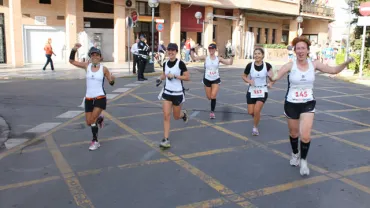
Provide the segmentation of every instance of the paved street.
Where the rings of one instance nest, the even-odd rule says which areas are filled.
[[[325,208],[329,207],[344,208],[364,208],[370,205],[370,96],[369,87],[341,81],[317,75],[314,93],[317,100],[317,108],[311,146],[308,156],[311,172],[309,177],[301,177],[298,168],[289,166],[290,148],[286,120],[283,116],[283,101],[287,85],[286,79],[279,80],[270,91],[259,128],[260,136],[251,137],[253,121],[246,111],[246,87],[241,78],[244,68],[224,67],[221,71],[222,83],[217,101],[215,121],[209,119],[210,102],[205,99],[201,68],[191,67],[191,82],[185,83],[185,87],[191,89],[187,92],[184,108],[188,110],[191,118],[188,123],[171,120],[171,150],[160,150],[157,145],[163,136],[163,119],[161,103],[157,98],[160,88],[155,87],[155,77],[144,83],[137,82],[132,78],[119,78],[114,87],[106,84],[105,88],[109,98],[106,114],[106,126],[98,132],[102,148],[93,152],[87,150],[92,132],[85,124],[83,110],[80,106],[84,94],[85,80],[12,80],[0,83],[1,90],[0,113],[11,127],[10,140],[24,143],[9,149],[3,146],[0,151],[0,208],[30,208],[51,207],[55,208],[84,207],[109,208],[117,207],[140,208],[174,208],[216,207],[229,208],[239,207],[282,208]]]

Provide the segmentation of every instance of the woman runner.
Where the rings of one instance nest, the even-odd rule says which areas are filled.
[[[209,56],[204,56],[206,55],[194,57],[194,53],[195,51],[196,50],[192,49],[191,54],[191,58],[194,60],[205,60],[204,67],[205,65],[205,70],[204,74],[203,81],[202,81],[205,87],[206,97],[207,95],[208,100],[211,100],[211,107],[210,118],[215,120],[215,116],[214,111],[216,106],[216,102],[217,94],[219,90],[219,85],[221,81],[219,74],[219,64],[222,63],[226,65],[233,65],[233,60],[234,54],[233,52],[230,59],[225,59],[221,57],[217,57],[215,54],[217,48],[216,44],[211,43],[208,48],[209,52]]]
[[[109,84],[113,86],[115,81],[115,77],[111,74],[107,68],[100,63],[101,59],[101,51],[96,48],[92,48],[89,52],[89,56],[91,59],[91,63],[81,62],[75,61],[75,55],[77,51],[81,46],[81,43],[76,43],[70,54],[69,62],[73,65],[80,68],[86,70],[86,85],[85,108],[86,124],[91,127],[93,138],[91,143],[89,147],[90,150],[94,150],[99,149],[100,145],[98,141],[98,124],[101,129],[103,127],[103,123],[104,117],[100,116],[102,111],[106,109],[106,94],[104,88],[104,77],[109,81]]]
[[[258,136],[259,134],[258,125],[260,120],[262,108],[268,97],[268,89],[272,86],[273,82],[267,83],[268,77],[268,73],[272,68],[271,64],[263,61],[264,57],[264,50],[260,48],[256,48],[254,51],[254,61],[248,64],[245,69],[244,73],[242,77],[245,82],[249,84],[248,91],[246,95],[247,102],[248,106],[248,113],[253,117],[254,121],[254,125],[252,131],[252,136]]]
[[[160,95],[159,94],[159,98],[163,100],[164,127],[164,137],[160,143],[160,147],[167,148],[171,147],[169,137],[170,127],[170,123],[171,111],[173,111],[173,116],[176,121],[182,118],[186,124],[188,120],[188,116],[186,110],[181,110],[183,104],[185,100],[185,96],[184,92],[183,81],[190,81],[190,75],[184,62],[176,58],[178,51],[178,47],[176,43],[169,43],[167,49],[167,55],[169,59],[164,63],[163,68],[163,72],[161,76],[156,80],[158,85],[162,80],[166,80],[164,87]]]
[[[329,66],[322,63],[318,60],[312,61],[308,58],[311,42],[305,37],[301,36],[294,39],[293,42],[294,50],[296,54],[296,59],[282,66],[279,71],[270,70],[269,75],[271,81],[275,81],[281,78],[286,74],[288,74],[288,89],[285,97],[284,112],[288,120],[288,125],[290,137],[290,141],[292,149],[292,153],[289,165],[296,166],[300,165],[300,175],[309,175],[310,172],[307,163],[307,156],[310,145],[312,128],[314,119],[316,101],[313,94],[313,90],[315,78],[316,69],[324,73],[333,74],[339,74],[347,65],[353,61],[352,57],[342,64],[334,67]],[[300,152],[298,149],[298,136],[300,139]]]

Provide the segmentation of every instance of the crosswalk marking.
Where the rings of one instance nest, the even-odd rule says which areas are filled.
[[[135,87],[141,85],[139,84],[131,83],[133,84],[128,84],[124,86],[126,87]]]
[[[68,111],[56,117],[59,118],[73,118],[80,114],[81,113],[83,113],[83,111]]]
[[[120,94],[106,94],[106,97],[108,100],[113,99],[119,95]]]
[[[118,93],[122,93],[127,91],[131,89],[132,88],[119,88],[115,90],[112,92]]]
[[[6,148],[9,149],[13,148],[14,147],[24,143],[25,142],[29,140],[30,139],[18,138],[20,139],[13,138],[11,139],[9,139],[4,143]]]
[[[42,133],[54,128],[62,123],[58,122],[51,122],[49,123],[43,123],[33,128],[26,131],[26,132],[33,133]]]

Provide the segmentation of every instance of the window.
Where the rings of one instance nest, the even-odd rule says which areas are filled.
[[[262,36],[260,36],[261,32],[261,28],[258,28],[257,31],[257,36],[256,41],[258,44],[261,43],[260,37]]]
[[[265,36],[264,37],[263,44],[266,44],[268,39],[268,30],[270,29],[266,28],[265,27],[265,32],[264,30]]]
[[[39,3],[42,4],[51,4],[51,0],[39,0]],[[1,3],[3,2],[2,0]]]
[[[0,5],[4,5],[3,2],[3,0],[0,0]]]
[[[276,42],[276,38],[275,40],[276,34],[276,29],[273,29],[272,32],[272,44],[275,44]]]
[[[197,32],[197,44],[201,45],[202,43],[202,33],[201,32]]]
[[[249,27],[249,32],[253,32],[253,27]]]
[[[83,0],[83,11],[85,12],[104,13],[108,13],[113,14],[114,12],[114,0],[101,0],[97,1],[91,0]]]
[[[316,34],[304,34],[301,36],[304,36],[308,38],[311,42],[314,41],[316,43],[318,43],[318,35]]]
[[[213,34],[212,39],[215,40],[216,38],[216,27],[217,29],[216,25],[213,25]]]
[[[139,14],[139,15],[146,16],[152,16],[152,8],[150,7],[149,6],[148,2],[143,2],[137,1],[136,4],[136,8]],[[160,4],[159,6],[155,8],[154,15],[154,16],[159,17],[159,10]]]

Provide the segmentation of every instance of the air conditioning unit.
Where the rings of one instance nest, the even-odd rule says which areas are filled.
[[[134,0],[126,0],[125,6],[127,7],[125,8],[134,8],[135,5],[133,4],[135,3]]]

